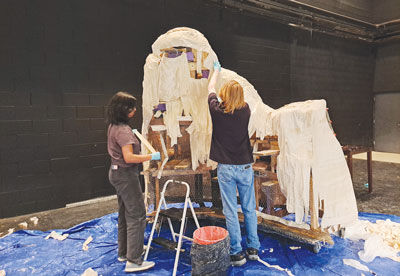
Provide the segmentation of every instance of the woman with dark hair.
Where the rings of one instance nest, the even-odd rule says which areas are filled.
[[[140,155],[140,144],[127,122],[134,116],[136,109],[136,98],[125,92],[117,92],[111,99],[109,103],[107,115],[108,127],[108,152],[111,158],[111,167],[109,171],[109,180],[116,190],[119,205],[118,226],[118,261],[122,262],[126,261],[125,272],[133,272],[145,270],[155,266],[154,262],[143,261],[142,257],[144,242],[144,233],[146,225],[146,213],[142,191],[139,180],[138,164],[150,160],[160,160],[160,152],[144,155]]]
[[[245,253],[249,260],[257,260],[260,245],[257,230],[257,221],[254,185],[254,175],[252,167],[253,160],[252,149],[250,143],[248,131],[248,126],[251,112],[248,105],[244,100],[244,95],[242,86],[233,79],[224,84],[220,90],[217,97],[215,86],[221,67],[219,62],[214,62],[214,72],[210,80],[208,88],[209,92],[208,100],[210,113],[212,120],[212,136],[210,152],[210,159],[218,162],[217,174],[223,206],[223,212],[225,216],[227,228],[230,238],[230,245],[231,263],[235,266],[240,266],[246,263],[246,258],[242,251],[241,240],[241,234],[237,211],[237,190],[239,194],[241,207],[243,212],[246,231],[246,240],[247,248]]]

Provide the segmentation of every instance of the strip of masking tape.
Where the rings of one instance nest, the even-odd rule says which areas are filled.
[[[155,153],[156,151],[150,143],[137,131],[139,130],[133,129],[132,131],[149,150],[151,153]]]
[[[197,51],[197,58],[196,69],[197,73],[201,74],[199,73],[203,72],[201,71],[202,67],[202,51]]]
[[[266,262],[259,258],[258,257],[258,261],[267,267],[276,269],[282,271],[286,272],[289,276],[294,276],[289,269],[280,267],[279,265],[272,265]]]
[[[160,137],[161,143],[165,158],[164,159],[160,168],[158,172],[157,178],[160,179],[163,171],[163,169],[169,158],[168,156],[168,152],[167,152],[164,140],[161,131],[160,133]]]

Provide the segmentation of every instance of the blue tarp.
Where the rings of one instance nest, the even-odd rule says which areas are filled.
[[[101,275],[124,275],[124,263],[117,262],[117,214],[113,213],[78,225],[67,230],[57,230],[59,234],[68,233],[69,237],[63,241],[45,238],[51,231],[46,232],[36,231],[19,231],[0,240],[0,270],[5,270],[6,275],[81,275],[89,266]],[[280,237],[260,233],[261,248],[260,253],[260,258],[272,265],[278,265],[289,270],[295,275],[361,275],[361,271],[343,264],[342,259],[346,258],[358,260],[378,275],[400,275],[400,263],[384,258],[376,258],[372,263],[364,263],[358,257],[357,252],[363,249],[364,241],[354,242],[333,236],[335,244],[332,248],[323,247],[318,254],[313,253],[305,246]],[[149,256],[149,260],[155,261],[157,265],[152,269],[137,275],[171,275],[174,262],[175,252],[164,249],[153,244]],[[243,267],[230,267],[228,275],[288,275],[284,271],[268,268],[256,261],[248,261]],[[177,275],[190,275],[190,242],[185,242],[183,247],[186,251],[181,256]],[[400,223],[400,217],[396,216],[379,214],[360,213],[359,217],[373,222],[378,219],[388,219]],[[159,235],[170,239],[170,233],[165,222]],[[93,241],[89,245],[88,251],[82,251],[82,245],[89,236],[93,236]],[[218,225],[212,221],[200,221],[201,226],[212,225]],[[192,235],[193,225],[189,222],[185,233]],[[146,241],[151,229],[151,225],[147,225],[146,234]],[[296,250],[291,250],[289,246],[302,246]],[[269,252],[272,247],[274,252]],[[369,275],[366,271],[362,273]],[[175,225],[177,230],[179,225]]]

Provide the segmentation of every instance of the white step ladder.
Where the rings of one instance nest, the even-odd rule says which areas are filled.
[[[146,262],[155,230],[159,216],[160,211],[162,203],[166,209],[168,209],[165,198],[165,194],[168,184],[173,183],[181,184],[186,186],[186,193],[183,211],[181,222],[180,230],[179,234],[174,232],[171,220],[169,217],[167,218],[169,226],[172,236],[174,242],[176,242],[176,236],[178,236],[178,244],[176,249],[176,253],[174,267],[172,276],[176,275],[179,258],[181,248],[182,244],[182,237],[193,242],[193,239],[183,235],[184,228],[186,220],[186,215],[188,204],[190,208],[197,228],[200,228],[190,197],[189,198],[190,192],[190,187],[187,182],[172,180],[168,180],[164,185],[161,195],[156,214],[153,224],[150,236],[148,242],[144,258]]]

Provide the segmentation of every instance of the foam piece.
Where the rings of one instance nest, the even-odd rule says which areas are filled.
[[[93,241],[93,237],[91,236],[89,236],[85,241],[82,246],[82,250],[87,251],[89,249],[88,244]]]
[[[51,238],[61,241],[65,240],[65,239],[70,235],[66,233],[61,235],[61,234],[58,233],[54,231],[52,231],[49,235],[45,237],[46,240],[50,238]]]
[[[30,221],[32,221],[34,225],[37,225],[39,220],[36,216],[33,217],[32,218],[31,216]]]
[[[88,270],[87,268],[81,276],[98,276],[98,273],[94,270],[92,268],[88,268]]]

